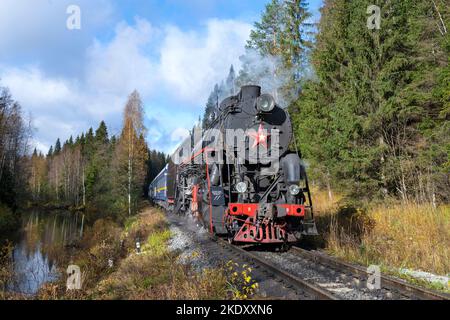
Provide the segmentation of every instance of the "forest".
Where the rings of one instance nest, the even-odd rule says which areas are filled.
[[[273,93],[281,104],[289,110],[293,118],[296,140],[314,183],[327,190],[331,199],[335,189],[356,201],[368,202],[390,198],[436,204],[450,202],[450,124],[450,72],[449,59],[450,41],[448,29],[449,9],[444,0],[424,1],[379,1],[381,16],[381,29],[369,29],[367,23],[369,1],[328,0],[324,2],[319,23],[313,24],[307,1],[302,0],[288,1],[273,0],[266,7],[259,22],[255,23],[247,44],[246,54],[240,58],[242,66],[237,73],[231,65],[228,77],[211,91],[202,120],[202,126],[207,128],[219,100],[236,92],[241,85],[258,83],[264,90]],[[32,125],[22,114],[20,105],[3,86],[0,93],[0,181],[1,225],[11,225],[11,212],[27,202],[86,207],[93,211],[103,208],[120,215],[134,212],[145,185],[162,167],[166,156],[160,152],[150,151],[145,140],[142,102],[137,92],[132,92],[124,109],[122,134],[110,137],[105,123],[62,143],[59,139],[46,155],[31,149]]]
[[[146,192],[146,186],[160,171],[166,163],[166,154],[150,149],[145,140],[146,129],[143,123],[144,112],[142,102],[138,92],[131,93],[123,110],[123,129],[119,136],[110,136],[105,122],[101,121],[97,129],[91,129],[73,138],[72,136],[62,143],[59,138],[45,156],[39,151],[30,149],[32,131],[30,123],[26,122],[19,103],[13,100],[7,88],[1,88],[0,107],[0,153],[1,159],[0,178],[0,230],[5,231],[14,229],[17,218],[16,211],[30,206],[38,206],[50,209],[60,208],[86,211],[88,219],[92,221],[107,217],[119,222],[136,213]]]
[[[321,10],[320,22],[314,25],[307,1],[302,0],[286,1],[273,0],[266,7],[260,21],[256,22],[247,45],[247,53],[241,57],[242,67],[236,77],[233,66],[225,81],[215,87],[208,101],[203,118],[203,125],[207,127],[216,106],[216,101],[230,92],[236,92],[241,85],[256,83],[262,85],[264,90],[274,94],[279,102],[289,110],[293,119],[296,141],[315,184],[327,190],[331,198],[334,191],[342,192],[355,201],[368,202],[392,198],[407,202],[448,203],[450,199],[450,70],[449,2],[443,0],[429,1],[375,1],[381,10],[381,29],[372,29],[367,26],[368,17],[367,10],[373,1],[326,0]]]

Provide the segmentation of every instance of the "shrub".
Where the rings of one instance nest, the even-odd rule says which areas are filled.
[[[18,221],[11,209],[4,204],[0,203],[0,231],[1,233],[10,232],[14,230],[17,226]]]

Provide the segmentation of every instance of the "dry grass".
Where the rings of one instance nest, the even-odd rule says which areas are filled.
[[[83,271],[83,290],[66,291],[63,279],[59,282],[46,284],[39,292],[36,299],[120,299],[124,300],[161,299],[224,299],[227,295],[227,280],[221,269],[205,269],[200,273],[195,273],[189,265],[183,265],[178,262],[176,255],[168,251],[167,242],[171,236],[165,217],[159,210],[147,208],[139,215],[128,220],[123,230],[118,229],[117,225],[107,220],[98,220],[87,233],[82,245],[82,249],[73,261]],[[141,241],[141,254],[136,254],[135,241]],[[108,259],[114,259],[114,267],[108,266]]]
[[[226,297],[226,278],[220,269],[205,269],[200,273],[194,272],[189,265],[183,265],[178,262],[176,255],[168,251],[167,242],[170,237],[170,231],[166,228],[167,224],[163,215],[158,211],[153,210],[144,214],[127,226],[127,236],[133,238],[147,239],[142,246],[142,253],[138,255],[133,253],[123,260],[116,271],[99,283],[92,293],[94,298],[99,299],[222,299]]]
[[[403,267],[445,275],[450,272],[450,206],[442,206],[436,209],[427,204],[405,204],[379,205],[365,210],[339,206],[343,198],[338,196],[334,202],[330,201],[326,193],[316,190],[312,193],[315,199],[316,215],[320,231],[324,234],[324,245],[329,252],[344,259],[368,265],[377,264],[387,267],[399,268]]]
[[[100,280],[113,272],[115,269],[110,267],[108,261],[112,260],[115,264],[127,255],[125,249],[121,244],[122,235],[121,228],[113,221],[106,219],[100,219],[95,222],[93,226],[87,229],[83,238],[76,250],[60,250],[58,257],[57,263],[61,277],[58,281],[43,285],[35,297],[40,300],[81,299],[88,299],[92,290]],[[66,269],[68,265],[75,265],[79,266],[82,273],[82,286],[81,290],[66,291]]]
[[[46,284],[41,288],[35,297],[20,297],[11,294],[5,295],[0,291],[0,299],[37,299],[41,300],[94,299],[131,299],[135,300],[148,299],[156,300],[167,299],[179,300],[220,299],[247,299],[253,297],[258,286],[251,277],[251,270],[246,266],[241,267],[232,262],[221,268],[210,269],[206,268],[199,272],[195,271],[189,264],[181,264],[177,254],[169,251],[167,243],[171,236],[166,219],[162,212],[155,209],[147,208],[139,215],[128,220],[123,229],[111,220],[99,220],[86,231],[85,235],[75,251],[62,252],[58,261],[58,265],[65,266],[72,264],[79,266],[82,272],[82,290],[67,291],[65,269],[60,269],[61,276],[59,281]],[[6,269],[0,269],[0,286],[3,278],[9,278],[9,274],[3,274]],[[137,255],[135,245],[137,240],[141,242],[141,253]],[[109,260],[114,261],[113,266],[109,265]],[[233,268],[226,268],[232,264]]]
[[[176,257],[166,254],[155,256],[151,254],[144,254],[140,255],[133,255],[124,260],[118,270],[113,274],[99,283],[94,293],[94,298],[99,299],[131,299],[136,300],[149,299],[153,300],[170,299],[223,299],[225,295],[225,289],[226,279],[220,271],[211,269],[205,269],[199,274],[193,272],[188,266],[184,266],[177,263]]]

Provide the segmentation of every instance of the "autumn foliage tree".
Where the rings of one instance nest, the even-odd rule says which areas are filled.
[[[27,156],[29,152],[29,143],[31,135],[31,127],[23,115],[21,107],[19,103],[13,99],[8,89],[0,86],[0,232],[11,228],[14,223],[13,212],[17,208],[26,203],[28,192],[28,184],[29,172]]]
[[[138,92],[134,91],[129,97],[123,112],[123,127],[119,136],[110,136],[105,122],[101,121],[97,129],[90,128],[85,132],[75,138],[71,137],[62,143],[59,137],[46,156],[36,151],[27,159],[29,168],[28,183],[32,201],[39,204],[50,204],[54,206],[69,206],[77,208],[85,208],[89,214],[87,219],[94,219],[104,217],[110,217],[120,221],[127,216],[136,213],[140,202],[146,195],[149,182],[165,166],[167,158],[163,152],[150,151],[145,140],[146,130],[144,123],[144,112],[142,102]]]
[[[126,199],[126,203],[128,215],[135,213],[137,209],[138,200],[142,195],[142,185],[144,184],[147,172],[147,162],[149,154],[148,148],[145,139],[146,129],[143,122],[144,114],[142,101],[138,92],[134,91],[129,97],[124,111],[123,128],[115,149],[114,166],[118,174],[116,184],[121,200]]]
[[[38,153],[35,148],[30,160],[30,168],[29,183],[32,200],[35,201],[42,200],[45,195],[47,187],[47,181],[48,169],[47,162],[45,157],[42,153]]]

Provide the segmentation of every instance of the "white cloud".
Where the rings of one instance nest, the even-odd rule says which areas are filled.
[[[181,142],[188,137],[189,137],[190,133],[188,129],[184,128],[177,128],[172,132],[171,137],[171,141],[174,142]]]
[[[144,50],[148,44],[152,41],[157,30],[152,27],[148,21],[141,19],[136,19],[136,23],[133,27],[122,22],[116,27],[115,36],[112,41],[106,44],[102,44],[96,40],[93,45],[88,50],[88,63],[86,68],[87,76],[87,83],[93,88],[98,88],[98,91],[117,94],[125,96],[133,90],[136,89],[148,95],[154,87],[158,79],[155,62],[150,60],[145,54]]]
[[[2,76],[2,81],[7,84],[16,99],[19,99],[22,104],[26,106],[31,105],[37,107],[37,111],[40,109],[52,104],[59,103],[67,104],[70,100],[71,94],[70,84],[63,79],[50,79],[45,77],[40,69],[35,66],[21,68],[23,69],[15,68],[7,69]]]
[[[144,98],[144,103],[153,105],[156,109],[160,108],[152,102],[163,99],[167,107],[162,110],[164,121],[160,121],[149,132],[153,133],[152,146],[168,151],[173,147],[174,143],[186,136],[186,131],[179,126],[192,126],[202,110],[182,109],[186,105],[201,108],[214,84],[225,77],[231,64],[238,68],[240,54],[244,54],[244,45],[252,26],[238,21],[213,19],[206,22],[203,30],[193,31],[185,31],[171,25],[159,30],[146,20],[137,18],[132,26],[122,21],[116,26],[114,35],[110,41],[92,40],[90,46],[86,48],[84,58],[79,64],[81,77],[57,77],[38,65],[19,67],[0,66],[1,85],[9,87],[15,99],[21,102],[25,110],[32,113],[37,130],[36,137],[37,145],[41,147],[50,145],[59,137],[64,139],[87,130],[89,126],[96,126],[100,120],[106,120],[113,134],[118,133],[121,122],[122,110],[128,95],[132,90],[137,89]]]
[[[189,31],[183,31],[173,26],[166,28],[166,36],[161,49],[161,59],[160,72],[167,85],[172,86],[179,99],[194,103],[203,103],[215,84],[224,78],[231,64],[239,67],[239,58],[244,52],[245,43],[250,33],[251,25],[236,20],[223,20],[211,19],[206,24],[206,34]]]
[[[18,100],[26,111],[32,114],[34,126],[37,130],[36,134],[41,146],[53,143],[57,137],[66,138],[71,135],[75,135],[85,130],[90,126],[96,126],[100,120],[108,120],[112,122],[113,128],[117,128],[121,122],[122,109],[128,95],[134,88],[146,93],[150,90],[153,79],[151,74],[153,68],[152,63],[141,51],[151,38],[151,27],[149,23],[138,19],[133,27],[122,23],[118,24],[114,38],[108,43],[104,45],[97,41],[87,50],[86,59],[81,65],[84,69],[84,76],[76,79],[50,76],[37,66],[14,67],[0,66],[1,84],[9,87],[14,99]]]

